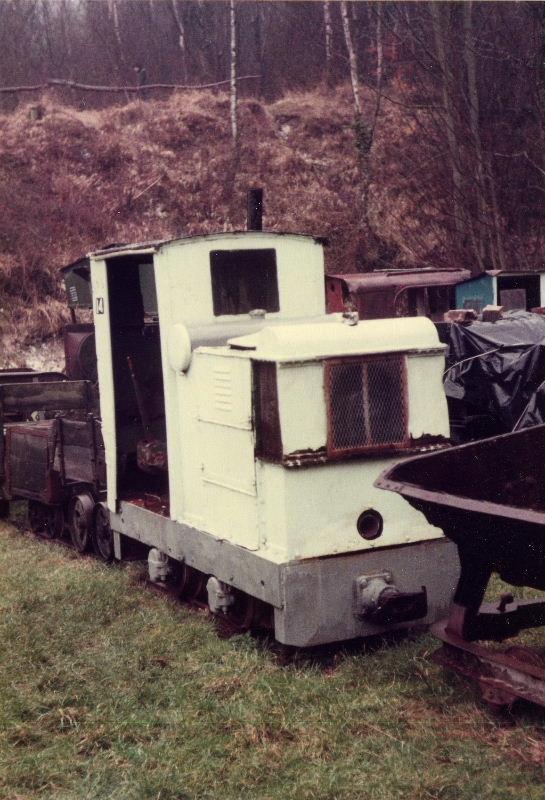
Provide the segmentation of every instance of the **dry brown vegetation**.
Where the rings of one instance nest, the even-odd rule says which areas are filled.
[[[391,264],[448,261],[439,213],[430,203],[427,215],[422,196],[415,195],[413,182],[401,173],[394,153],[416,147],[414,127],[403,121],[399,107],[385,103],[377,131],[370,213],[385,253],[366,248],[359,220],[359,184],[349,88],[291,94],[269,105],[251,98],[240,102],[241,149],[238,169],[233,173],[227,95],[208,92],[188,93],[165,100],[136,101],[122,107],[82,112],[44,99],[44,119],[30,122],[28,106],[0,118],[0,204],[4,210],[0,222],[0,301],[2,329],[26,337],[54,333],[65,318],[58,269],[86,252],[114,241],[135,241],[244,227],[245,190],[254,184],[265,187],[266,227],[275,230],[306,232],[329,236],[328,269],[341,271],[361,269],[386,256]]]

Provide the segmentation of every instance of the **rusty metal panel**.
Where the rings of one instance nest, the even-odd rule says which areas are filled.
[[[340,456],[352,453],[398,448],[409,447],[407,387],[405,357],[397,355],[357,359],[338,359],[326,361],[325,376],[328,428],[327,452],[329,456]]]
[[[537,651],[518,645],[510,646],[504,651],[493,650],[483,645],[475,644],[451,633],[444,621],[433,626],[432,632],[445,643],[439,650],[432,654],[432,660],[475,681],[478,685],[484,700],[493,707],[498,708],[511,705],[518,697],[545,707],[545,664]]]
[[[360,318],[365,319],[382,319],[396,316],[396,292],[395,287],[387,287],[380,290],[372,289],[350,293],[349,297],[356,307]]]
[[[71,380],[89,380],[95,384],[97,380],[97,369],[94,324],[75,324],[65,326],[63,332],[66,369],[67,376]]]
[[[276,460],[282,459],[283,451],[278,400],[277,373],[277,365],[273,362],[254,362],[253,366],[254,388],[254,409],[256,432],[256,456]]]
[[[342,279],[345,283],[348,291],[355,294],[367,291],[378,291],[393,286],[397,291],[412,287],[423,287],[446,286],[454,285],[470,278],[470,274],[468,270],[454,268],[441,270],[416,268],[404,270],[388,270],[365,273],[350,273],[331,275],[327,277]]]
[[[90,421],[81,421],[65,419],[59,419],[59,445],[56,466],[66,482],[71,482],[92,484],[96,483],[95,466],[94,422]]]
[[[10,496],[39,500],[46,503],[54,502],[57,497],[59,486],[53,472],[53,460],[56,432],[56,420],[8,426],[6,432],[6,479],[7,489]]]
[[[342,277],[331,275],[326,275],[326,300],[328,313],[342,312],[344,310],[345,294],[345,283]]]
[[[61,381],[66,381],[66,374],[52,371],[50,372],[38,372],[33,370],[13,369],[7,369],[5,370],[0,370],[0,384],[38,383]]]
[[[377,481],[377,486],[398,492],[409,499],[421,500],[445,509],[448,516],[450,509],[458,509],[463,512],[487,515],[496,515],[514,521],[545,524],[545,462],[543,455],[545,444],[545,424],[463,445],[436,453],[405,461],[386,471]]]
[[[88,409],[91,401],[90,385],[88,381],[64,381],[60,382],[28,383],[5,385],[0,385],[0,409],[5,413],[24,411],[51,410]]]

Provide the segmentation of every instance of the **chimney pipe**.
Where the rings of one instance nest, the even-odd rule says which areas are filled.
[[[263,188],[251,188],[247,194],[247,230],[252,231],[261,231],[263,227],[262,221],[263,215]]]

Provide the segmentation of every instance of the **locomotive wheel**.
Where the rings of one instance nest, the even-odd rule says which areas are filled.
[[[188,565],[184,562],[178,563],[172,578],[172,582],[175,591],[181,600],[202,605],[206,605],[206,584],[208,577],[206,574]]]
[[[83,492],[72,499],[69,504],[68,519],[71,540],[76,550],[80,553],[84,553],[90,549],[92,537],[93,513],[94,501],[89,493]]]
[[[257,602],[255,598],[241,591],[234,589],[234,603],[230,606],[228,612],[224,615],[229,624],[236,631],[242,633],[249,631],[254,624],[257,616]]]
[[[108,508],[102,503],[97,503],[94,510],[92,538],[94,551],[101,560],[107,563],[113,562],[114,557],[114,543],[113,534],[110,525]]]
[[[233,589],[234,595],[234,603],[231,605],[226,613],[215,614],[216,627],[219,637],[226,638],[245,633],[259,627],[268,627],[266,619],[266,604],[246,593],[237,589]]]

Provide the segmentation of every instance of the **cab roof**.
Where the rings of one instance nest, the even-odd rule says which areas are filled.
[[[185,243],[219,239],[224,240],[243,237],[272,238],[279,238],[288,237],[305,239],[324,245],[328,243],[324,237],[308,234],[265,230],[261,231],[247,230],[236,230],[234,231],[223,231],[212,233],[186,235],[172,238],[142,242],[114,244],[90,253],[88,257],[111,257],[136,252],[155,253],[165,246],[180,243]]]

